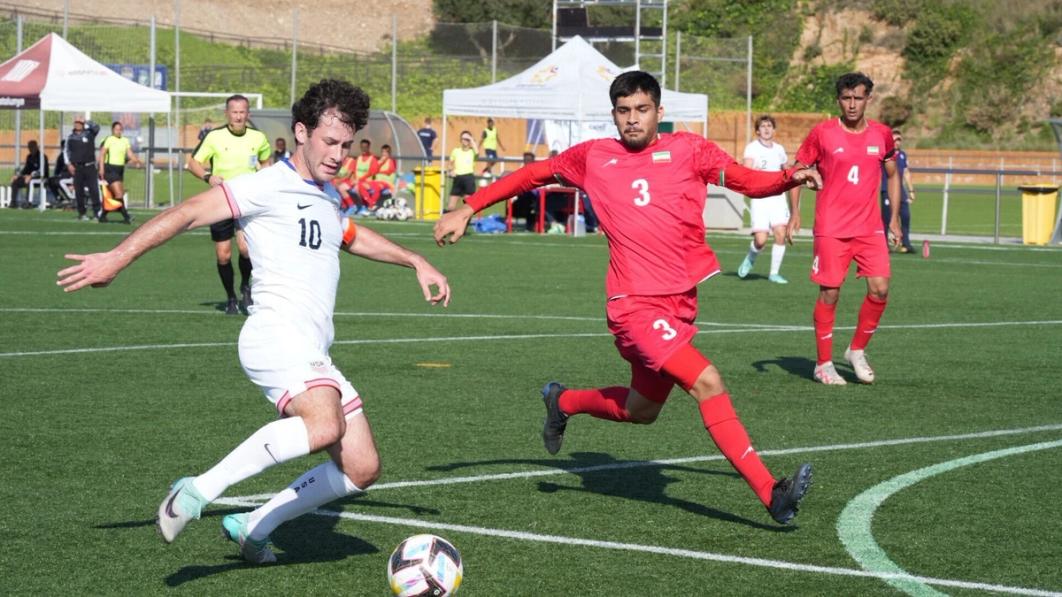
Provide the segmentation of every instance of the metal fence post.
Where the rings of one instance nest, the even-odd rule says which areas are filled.
[[[293,11],[292,48],[292,65],[291,70],[290,99],[289,106],[294,105],[295,101],[297,63],[298,23],[299,9],[295,8]]]
[[[496,19],[492,21],[492,28],[491,73],[491,82],[492,84],[496,83],[497,61],[498,30],[498,23]]]
[[[14,149],[14,162],[16,171],[20,170],[21,162],[21,156],[20,152],[21,144],[21,124],[22,109],[16,109],[15,114]],[[22,15],[16,15],[16,55],[20,53],[23,49],[23,19]],[[13,203],[17,198],[12,198]]]
[[[398,42],[397,35],[397,15],[392,14],[392,35],[391,78],[391,111],[397,114],[397,46]]]
[[[1004,171],[1000,170],[996,172],[996,192],[995,215],[994,238],[994,244],[999,244],[1000,238],[1001,201],[1001,192],[1003,172]]]
[[[674,87],[675,91],[680,91],[680,71],[681,49],[682,32],[678,30],[676,38],[675,63],[675,75]]]
[[[945,179],[943,192],[942,209],[940,234],[946,237],[947,223],[947,217],[950,187],[952,172],[951,174],[953,160],[949,156],[948,170],[945,174]]]

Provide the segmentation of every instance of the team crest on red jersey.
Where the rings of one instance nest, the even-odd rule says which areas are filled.
[[[652,153],[652,159],[653,163],[671,163],[671,151],[658,151]]]
[[[877,155],[881,152],[880,151],[879,147],[875,145],[868,145],[867,148],[867,155]]]

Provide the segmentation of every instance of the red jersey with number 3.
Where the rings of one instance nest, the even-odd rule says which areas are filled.
[[[662,295],[683,293],[720,270],[718,259],[706,243],[703,215],[708,183],[720,184],[722,170],[734,162],[733,158],[713,143],[690,133],[665,134],[640,151],[629,150],[619,139],[596,139],[573,146],[551,160],[553,173],[568,183],[586,191],[609,244],[610,258],[606,282],[606,293],[609,298],[625,295]]]
[[[816,165],[823,180],[823,189],[817,193],[815,209],[814,235],[838,238],[850,238],[884,233],[879,202],[879,190],[881,186],[882,162],[892,159],[895,150],[890,127],[868,119],[867,125],[861,132],[853,133],[844,128],[839,118],[833,118],[816,126],[807,136],[796,155],[796,161],[807,166]]]

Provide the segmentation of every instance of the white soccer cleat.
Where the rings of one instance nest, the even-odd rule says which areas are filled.
[[[275,563],[278,559],[269,547],[270,540],[268,538],[258,541],[250,538],[248,530],[248,513],[226,515],[222,521],[222,535],[239,546],[241,557],[249,563],[259,565]]]
[[[847,385],[846,381],[837,371],[832,361],[820,365],[816,365],[814,372],[814,379],[826,385]]]
[[[875,375],[866,358],[864,350],[852,350],[850,347],[845,350],[844,358],[850,363],[854,370],[859,381],[869,384],[874,382]]]
[[[176,537],[191,520],[200,518],[202,509],[208,502],[201,496],[192,483],[193,477],[185,477],[174,483],[169,493],[159,507],[156,525],[158,531],[166,543],[172,543]]]

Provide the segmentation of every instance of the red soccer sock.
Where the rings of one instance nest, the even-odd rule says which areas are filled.
[[[816,301],[813,314],[817,353],[817,364],[821,364],[832,361],[833,331],[837,304],[825,304],[821,299]]]
[[[879,299],[872,295],[867,295],[859,311],[857,327],[851,343],[851,350],[864,350],[878,326],[886,306],[887,299]]]
[[[723,454],[745,480],[765,506],[770,506],[771,495],[775,480],[754,450],[744,427],[732,407],[729,394],[724,392],[701,402],[699,408],[703,422],[712,439]]]
[[[606,388],[574,390],[576,389],[569,389],[561,393],[558,401],[561,411],[569,415],[584,413],[597,418],[615,421],[625,422],[630,420],[630,415],[626,408],[626,404],[629,388],[615,386]]]

